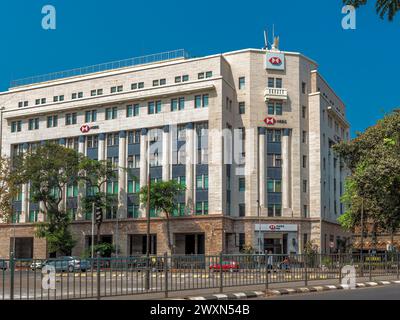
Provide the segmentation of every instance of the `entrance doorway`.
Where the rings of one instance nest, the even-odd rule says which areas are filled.
[[[271,252],[273,254],[282,254],[282,248],[281,239],[275,239],[267,238],[265,239],[264,240],[264,251],[265,251],[269,253]]]
[[[204,234],[176,234],[174,235],[175,239],[175,253],[178,254],[192,255],[197,254],[201,255],[205,253],[205,238]]]

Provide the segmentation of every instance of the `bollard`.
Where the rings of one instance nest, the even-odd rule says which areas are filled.
[[[14,281],[15,267],[14,252],[12,252],[10,256],[10,266],[9,264],[10,272],[10,300],[14,300]]]
[[[101,289],[100,282],[100,252],[97,252],[97,293],[96,297],[97,295],[97,300],[100,300],[101,293],[100,292],[100,287]]]
[[[221,294],[223,291],[223,255],[221,251],[220,253],[219,259],[220,273],[220,286],[219,290]]]
[[[164,255],[164,275],[165,293],[164,291],[165,298],[168,298],[168,266],[168,256],[166,252]]]

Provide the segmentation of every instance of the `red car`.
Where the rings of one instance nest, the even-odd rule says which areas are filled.
[[[222,270],[225,271],[229,271],[231,272],[235,271],[239,271],[239,265],[237,262],[233,261],[223,261],[222,264]],[[217,264],[213,264],[209,266],[210,271],[219,270],[221,269],[221,266],[218,262]]]

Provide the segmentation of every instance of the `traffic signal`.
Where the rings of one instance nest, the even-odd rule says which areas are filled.
[[[95,220],[97,224],[100,224],[102,222],[103,218],[103,212],[101,207],[96,207],[95,212]]]

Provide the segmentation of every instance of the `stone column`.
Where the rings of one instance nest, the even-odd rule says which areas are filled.
[[[85,195],[85,191],[86,187],[82,185],[79,184],[78,187],[78,196],[77,203],[78,207],[77,212],[77,220],[82,220],[84,219],[84,215],[85,213],[82,207],[82,199]],[[84,155],[85,155],[85,137],[80,135],[79,140],[78,152]]]
[[[292,217],[291,198],[291,152],[290,129],[284,129],[282,139],[282,206],[283,216],[288,217]]]
[[[170,156],[171,144],[170,139],[169,126],[167,125],[163,127],[162,148],[162,181],[166,181],[170,180],[170,171],[171,165]]]
[[[100,133],[98,137],[98,159],[99,161],[103,161],[106,160],[105,151],[106,153],[105,139],[105,135],[104,133]]]
[[[126,193],[127,185],[127,177],[126,166],[127,158],[126,153],[127,155],[126,132],[122,130],[119,134],[119,156],[118,161],[119,159],[118,168],[118,189],[119,187],[118,196],[118,211],[117,213],[119,218],[123,219],[127,217],[127,191]]]
[[[265,168],[266,167],[265,162],[266,151],[265,148],[265,134],[266,130],[263,127],[258,129],[259,137],[259,147],[258,145],[259,151],[259,204],[261,209],[266,207],[265,199],[266,201],[265,187],[266,183]]]
[[[29,220],[29,191],[28,184],[23,184],[21,187],[21,191],[22,195],[21,200],[21,210],[20,221],[21,223],[28,222]],[[28,151],[28,143],[24,143],[23,146],[23,152],[25,155]]]
[[[186,160],[186,194],[185,198],[186,205],[190,214],[194,214],[195,203],[194,192],[194,182],[195,184],[194,169],[195,165],[194,160],[195,159],[194,154],[194,123],[188,123],[186,127],[186,142],[185,146]]]
[[[147,152],[148,148],[147,136],[148,130],[146,129],[142,129],[141,131],[140,148],[140,186],[141,188],[147,185],[147,181],[148,175],[147,173],[148,169],[148,164],[147,160],[148,154]],[[143,204],[140,208],[141,217],[145,217],[146,215],[146,208]]]

